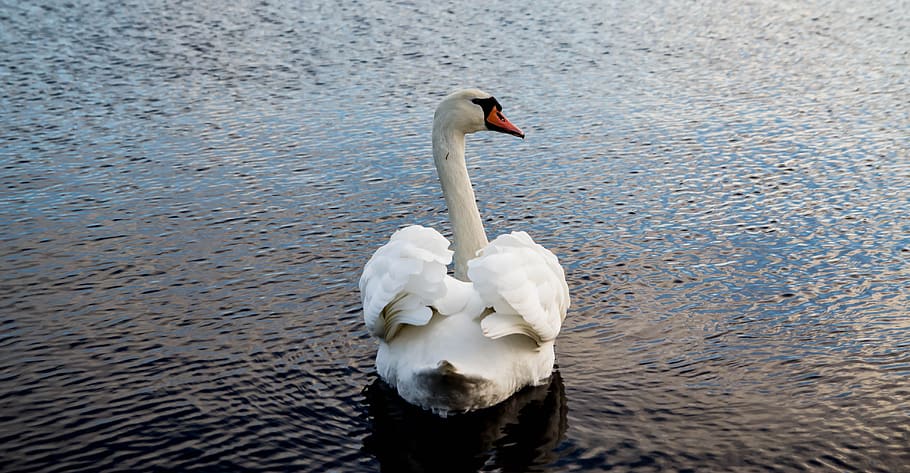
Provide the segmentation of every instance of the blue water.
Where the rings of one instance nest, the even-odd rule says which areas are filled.
[[[908,471],[910,456],[910,54],[910,8],[902,2],[588,2],[416,4],[408,2],[155,1],[40,1],[0,2],[0,255],[0,463],[4,471],[834,471]],[[362,325],[356,279],[369,256],[400,226],[417,222],[451,234],[430,156],[429,137],[434,106],[445,93],[467,85],[493,92],[528,139],[475,134],[467,146],[469,168],[489,235],[523,229],[561,258],[574,302],[557,344],[559,377],[486,412],[440,420],[405,405],[378,380],[373,367],[376,345]]]

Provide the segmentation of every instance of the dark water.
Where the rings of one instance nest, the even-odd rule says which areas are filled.
[[[84,1],[0,2],[0,152],[2,156],[0,327],[0,468],[5,471],[475,471],[910,471],[910,5],[903,1],[831,2],[526,2],[500,7],[494,2],[418,5],[407,2]],[[561,256],[574,301],[557,347],[560,377],[487,412],[442,421],[410,409],[375,380],[375,345],[362,326],[356,280],[369,255],[399,226],[415,222],[449,231],[430,156],[429,135],[433,110],[440,97],[457,86],[479,86],[495,94],[529,139],[476,135],[467,149],[477,193],[490,235],[521,228]]]

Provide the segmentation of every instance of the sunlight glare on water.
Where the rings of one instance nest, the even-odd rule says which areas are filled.
[[[0,463],[8,471],[286,471],[665,471],[902,471],[910,462],[910,104],[907,99],[910,9],[898,2],[587,2],[463,3],[233,1],[38,2],[0,2],[0,116],[2,281],[0,326]],[[523,229],[561,258],[573,301],[557,345],[559,376],[488,411],[441,420],[406,405],[377,379],[373,365],[376,345],[362,325],[357,280],[368,257],[399,227],[417,222],[451,235],[428,144],[434,107],[447,92],[467,85],[493,92],[528,139],[480,134],[468,139],[468,163],[488,235]]]

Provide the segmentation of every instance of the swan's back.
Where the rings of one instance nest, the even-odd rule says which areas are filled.
[[[479,409],[501,402],[526,385],[538,385],[550,377],[555,358],[553,346],[568,305],[568,294],[563,272],[554,255],[533,242],[525,232],[518,232],[501,236],[489,244],[469,265],[469,275],[475,280],[467,282],[457,280],[444,272],[451,259],[447,240],[435,230],[412,225],[398,231],[367,263],[360,281],[366,327],[380,342],[376,363],[379,375],[411,403],[441,414]]]

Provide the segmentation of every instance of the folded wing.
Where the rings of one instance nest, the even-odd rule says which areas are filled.
[[[526,232],[515,232],[499,237],[482,250],[478,257],[468,262],[468,276],[486,306],[494,310],[480,322],[485,336],[494,339],[514,334],[525,335],[539,344],[554,340],[558,334],[570,303],[565,274],[555,254],[535,243]]]
[[[393,234],[389,242],[377,250],[365,266],[359,285],[362,299],[364,320],[367,327],[373,335],[388,342],[397,334],[403,324],[426,325],[431,320],[434,309],[446,316],[461,309],[467,298],[462,294],[470,289],[463,283],[447,275],[446,267],[452,260],[453,252],[448,249],[450,242],[435,230],[416,225],[400,229]]]

